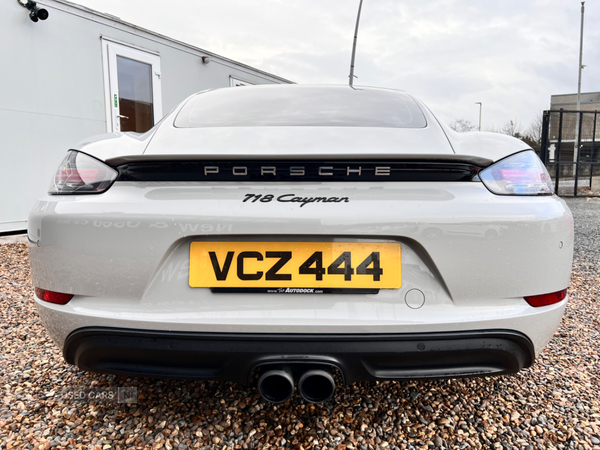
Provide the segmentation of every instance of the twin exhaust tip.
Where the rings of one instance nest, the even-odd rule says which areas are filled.
[[[292,397],[294,390],[294,381],[290,371],[282,369],[275,370],[270,370],[262,374],[258,381],[258,389],[262,397],[269,402],[277,404],[285,402]]]
[[[290,399],[294,392],[294,379],[289,369],[273,369],[262,374],[258,381],[258,389],[262,397],[269,402],[277,404],[282,403]],[[313,403],[320,403],[328,400],[335,394],[335,382],[330,372],[326,370],[318,369],[304,372],[298,380],[298,390],[301,396],[307,401]]]

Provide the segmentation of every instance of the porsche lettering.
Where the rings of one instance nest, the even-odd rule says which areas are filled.
[[[274,165],[254,167],[242,166],[238,166],[222,168],[216,165],[208,165],[203,167],[203,172],[205,176],[228,174],[235,176],[248,176],[253,169],[260,177],[289,176],[302,177],[312,175],[316,175],[320,177],[329,177],[334,176],[334,171],[341,170],[348,177],[363,177],[363,171],[367,171],[374,176],[391,176],[391,166],[371,166],[367,167],[359,166],[319,166],[313,169],[313,173],[305,166],[278,167]]]

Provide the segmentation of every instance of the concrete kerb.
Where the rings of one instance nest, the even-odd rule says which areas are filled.
[[[0,246],[3,245],[19,243],[26,243],[27,241],[27,235],[25,234],[19,234],[17,235],[0,236]]]

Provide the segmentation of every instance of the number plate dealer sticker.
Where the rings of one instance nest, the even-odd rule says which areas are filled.
[[[313,288],[372,289],[376,288],[397,289],[401,287],[401,246],[397,243],[291,242],[192,242],[190,248],[189,286],[194,287],[225,288]]]

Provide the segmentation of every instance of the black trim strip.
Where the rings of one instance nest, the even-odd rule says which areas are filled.
[[[163,182],[170,181],[193,182],[197,181],[280,182],[284,181],[289,182],[303,181],[314,182],[370,181],[387,182],[410,181],[470,181],[483,168],[470,162],[451,160],[432,160],[415,158],[411,160],[356,160],[270,160],[266,161],[248,160],[185,160],[129,162],[116,166],[119,173],[117,181]]]
[[[185,378],[201,378],[248,383],[257,367],[266,364],[307,364],[324,363],[336,366],[342,371],[346,383],[365,380],[432,378],[448,378],[496,375],[514,373],[532,364],[535,356],[533,344],[524,334],[510,330],[485,330],[405,334],[293,334],[205,333],[141,330],[97,327],[77,329],[67,337],[64,347],[64,360],[85,370],[123,375]]]
[[[378,294],[380,289],[352,288],[211,288],[211,293],[227,293],[272,294],[323,294],[352,294],[356,295],[367,294]]]

